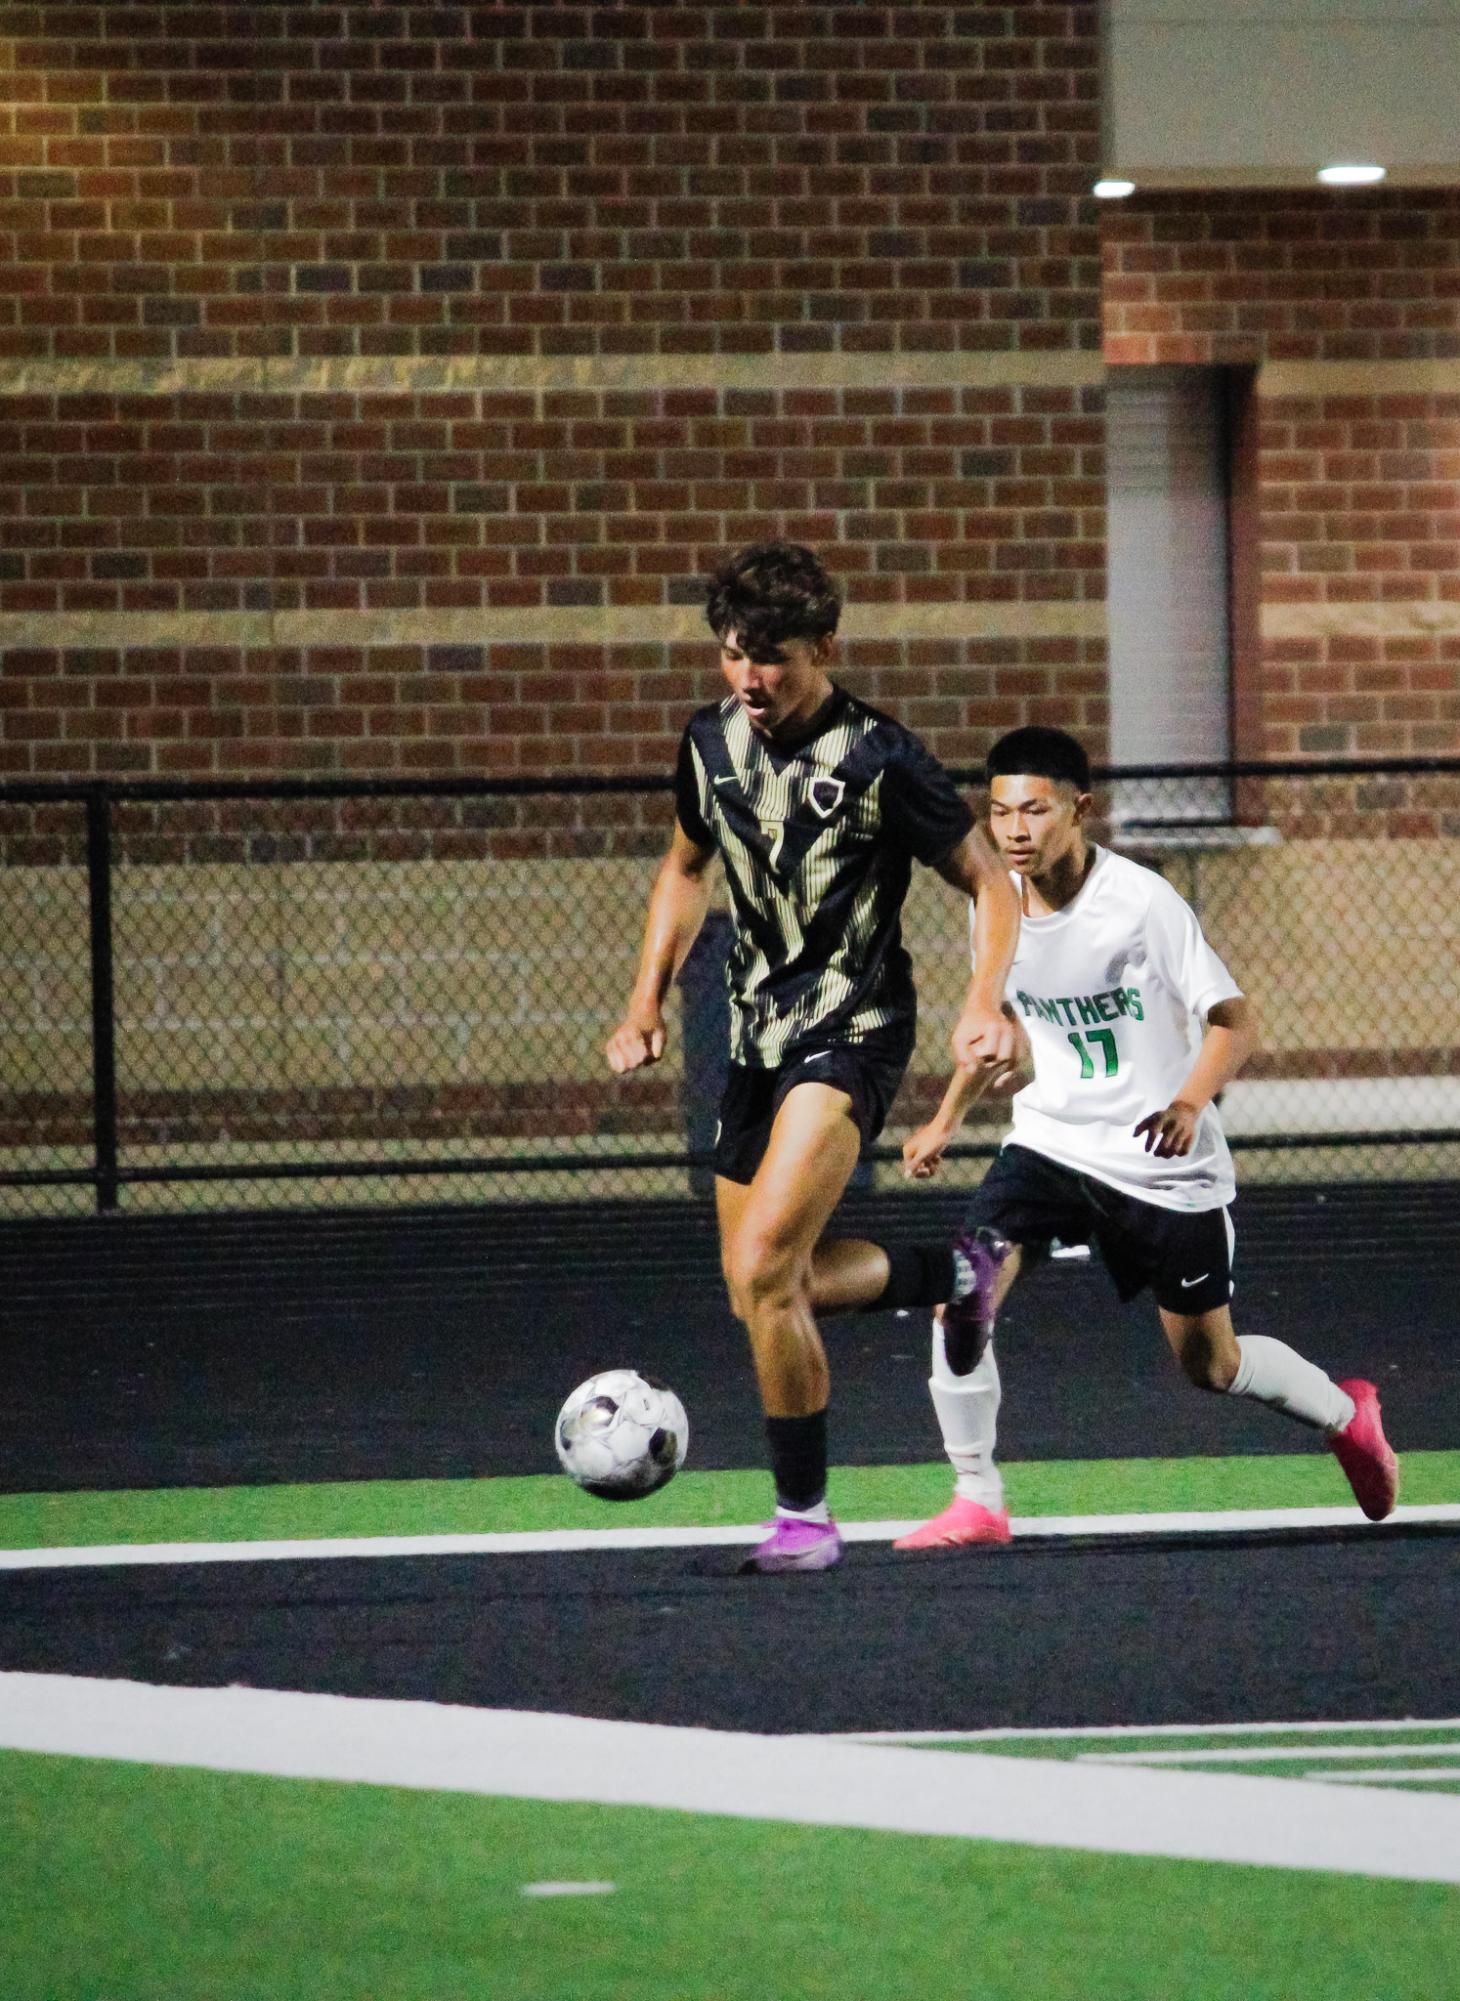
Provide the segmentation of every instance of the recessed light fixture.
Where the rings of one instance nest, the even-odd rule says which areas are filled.
[[[1382,181],[1386,176],[1386,168],[1376,164],[1352,163],[1337,163],[1320,168],[1316,177],[1323,184],[1336,187],[1369,185]]]
[[[1102,199],[1118,199],[1127,197],[1135,192],[1135,183],[1127,179],[1111,177],[1099,179],[1093,186],[1092,192],[1095,197]]]

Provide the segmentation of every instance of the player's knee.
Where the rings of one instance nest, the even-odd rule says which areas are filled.
[[[1188,1380],[1198,1389],[1215,1393],[1227,1393],[1237,1372],[1238,1360],[1235,1354],[1229,1355],[1226,1350],[1203,1342],[1188,1343],[1179,1354],[1180,1365]]]
[[[732,1310],[741,1321],[749,1322],[769,1311],[795,1304],[805,1287],[801,1261],[786,1247],[769,1238],[752,1237],[738,1245],[724,1263]]]

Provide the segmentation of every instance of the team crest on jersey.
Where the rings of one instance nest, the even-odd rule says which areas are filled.
[[[829,820],[841,806],[846,792],[845,780],[829,777],[820,777],[811,784],[808,794],[809,801],[816,813],[824,820]]]

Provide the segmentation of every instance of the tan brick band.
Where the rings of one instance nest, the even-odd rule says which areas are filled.
[[[1460,358],[1426,360],[1310,360],[1265,362],[1258,370],[1256,382],[1258,394],[1267,399],[1336,396],[1460,395]]]
[[[246,612],[64,613],[0,615],[0,648],[80,648],[223,647],[247,649],[464,645],[668,645],[707,638],[699,606],[650,607]],[[841,630],[843,639],[1102,638],[1107,627],[1104,602],[981,602],[849,605]]]
[[[261,394],[588,391],[873,389],[950,387],[1083,389],[1103,384],[1104,362],[1095,351],[985,351],[736,355],[514,356],[203,359],[155,361],[0,361],[0,395],[255,393]]]
[[[1265,640],[1287,640],[1370,637],[1378,638],[1437,637],[1460,634],[1460,600],[1417,600],[1401,602],[1266,603],[1261,610],[1261,631]]]
[[[279,644],[268,612],[230,612],[202,613],[169,611],[154,613],[95,612],[22,613],[0,614],[0,649],[46,649],[164,647],[218,647],[261,649]]]

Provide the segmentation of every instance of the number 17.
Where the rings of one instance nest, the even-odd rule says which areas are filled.
[[[1118,1071],[1119,1055],[1115,1037],[1111,1030],[1089,1030],[1088,1042],[1101,1045],[1104,1055],[1104,1075],[1108,1078],[1116,1075]],[[1092,1078],[1095,1073],[1094,1063],[1085,1043],[1086,1039],[1080,1033],[1072,1032],[1067,1036],[1080,1058],[1082,1080]]]

